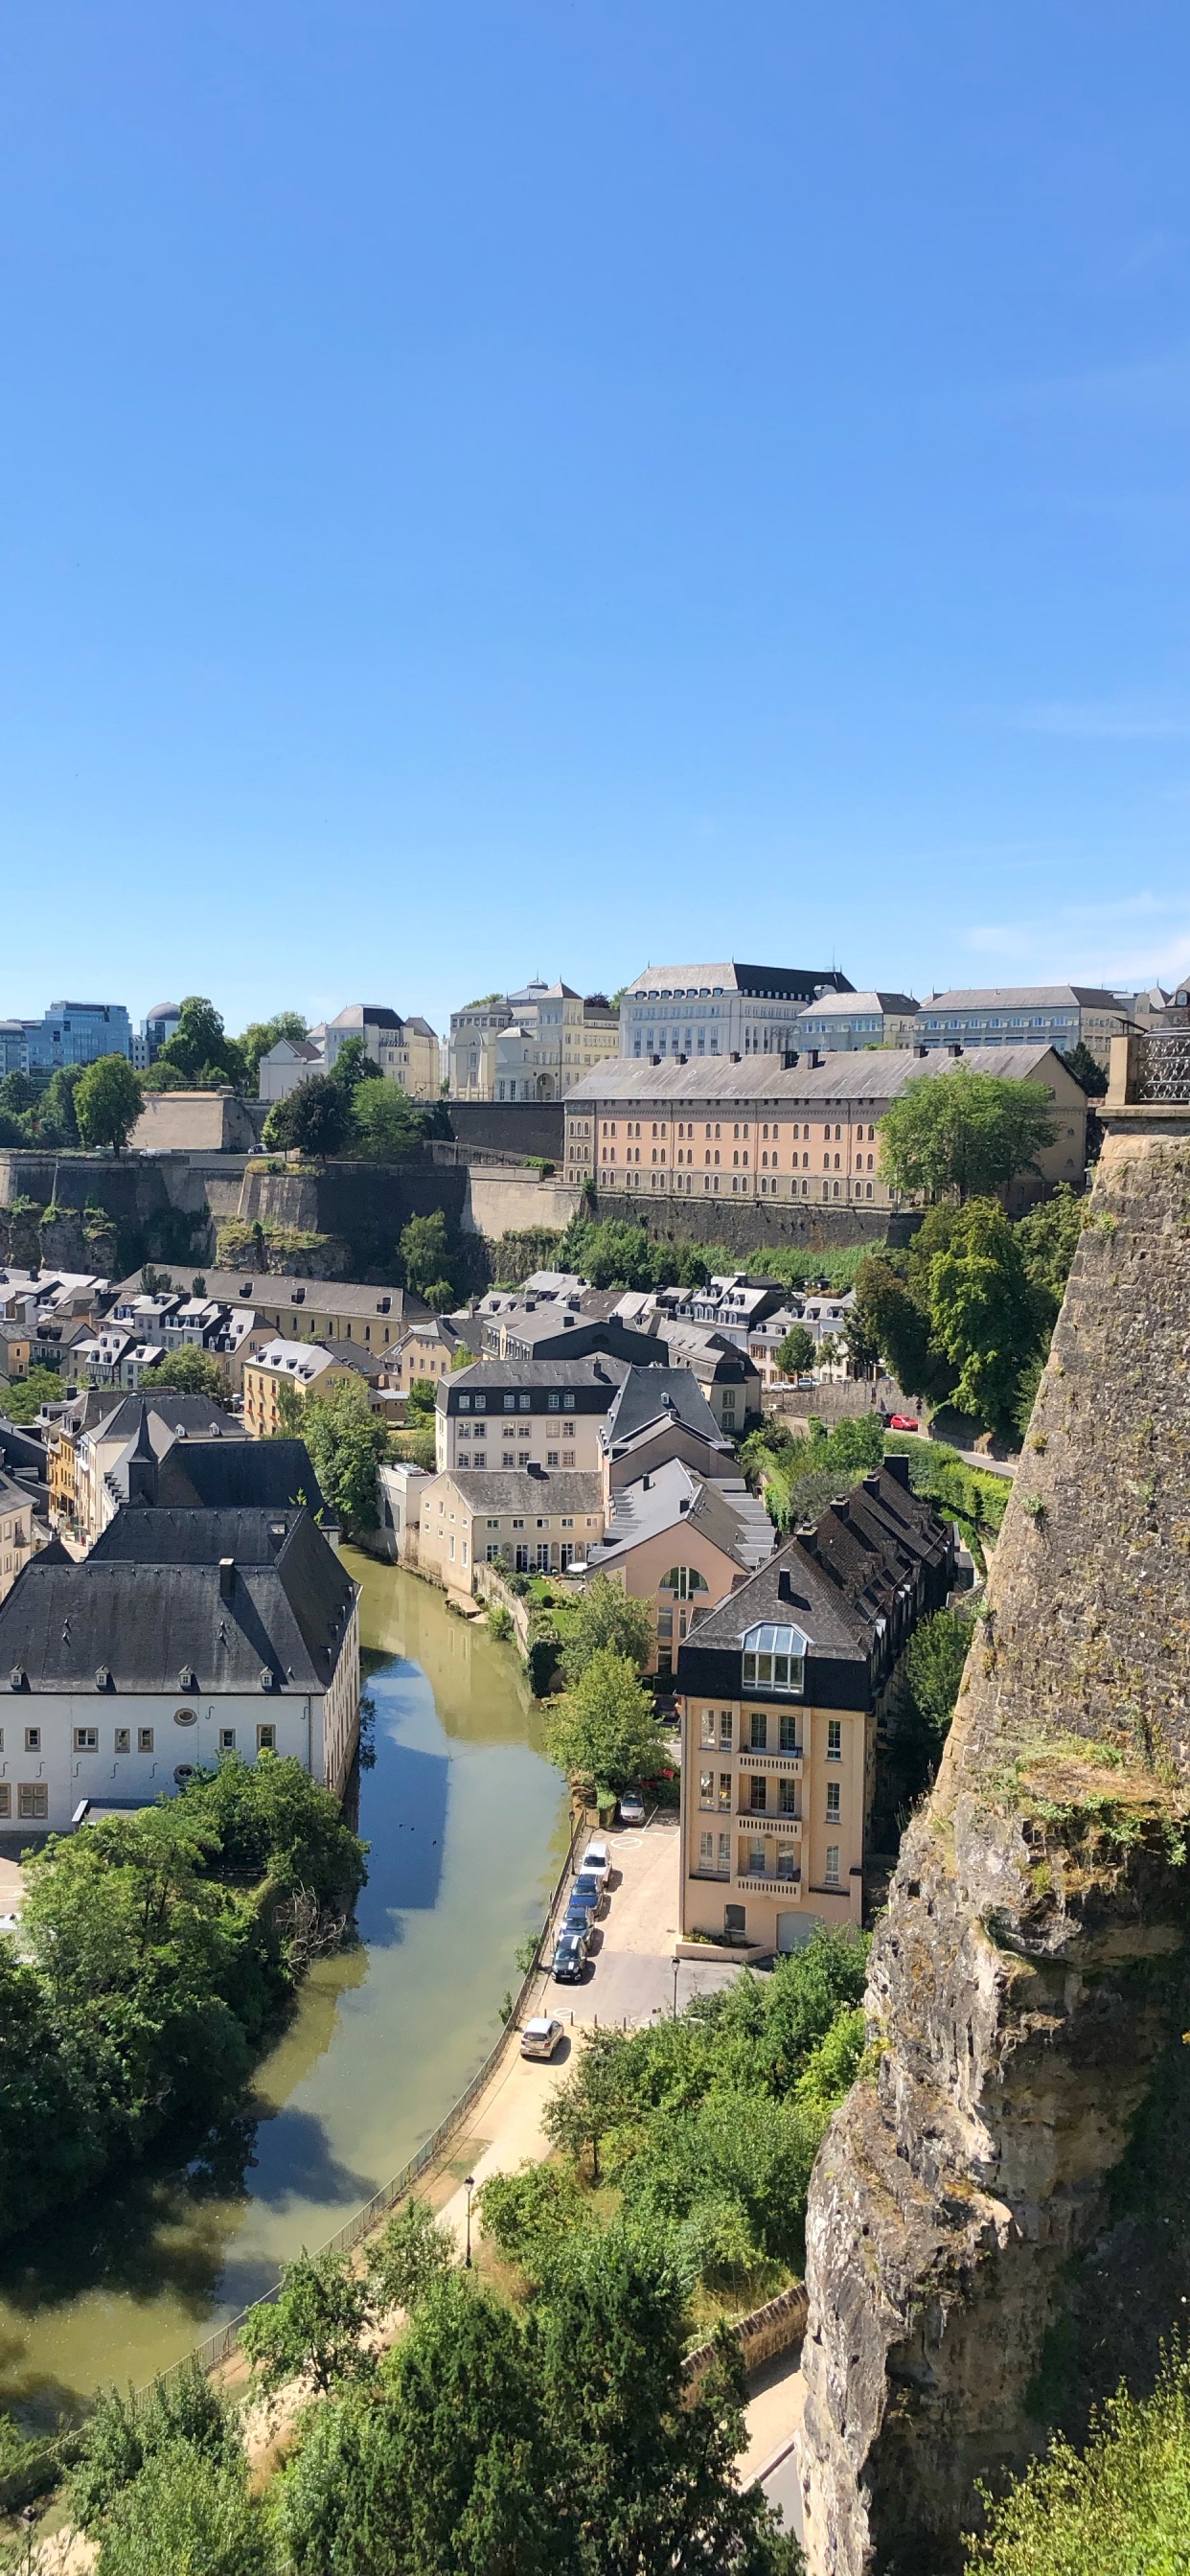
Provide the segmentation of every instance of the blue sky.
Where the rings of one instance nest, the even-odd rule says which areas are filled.
[[[861,985],[1145,977],[1190,966],[1190,314],[1190,17],[1144,0],[866,0],[260,0],[57,0],[0,22],[0,1012],[34,1012],[60,994],[151,1002],[207,990],[233,1024],[288,1004],[314,1017],[360,997],[430,1014],[535,972],[609,989],[656,961],[727,957],[841,966]]]

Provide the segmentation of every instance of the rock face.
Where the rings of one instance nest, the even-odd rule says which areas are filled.
[[[1089,2399],[1152,2364],[1159,2336],[1187,2313],[1190,2237],[1183,2156],[1190,1905],[1181,1822],[1190,1801],[1190,1142],[1169,1131],[1109,1136],[996,1557],[939,1780],[907,1835],[873,1952],[868,2003],[877,2073],[857,2086],[827,2135],[814,2175],[808,2214],[806,2408],[799,2453],[814,2576],[941,2576],[963,2563],[962,2533],[979,2523],[978,2479],[994,2484],[1044,2442],[1054,2420],[1080,2431]]]

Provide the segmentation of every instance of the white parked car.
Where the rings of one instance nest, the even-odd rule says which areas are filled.
[[[596,1877],[601,1887],[605,1887],[611,1873],[611,1860],[607,1844],[602,1838],[589,1841],[579,1864],[577,1875],[589,1874]]]
[[[625,1826],[643,1826],[645,1819],[645,1808],[642,1796],[636,1790],[622,1793],[619,1802],[620,1823]]]
[[[553,2016],[538,2016],[530,2019],[523,2027],[521,2034],[521,2054],[525,2057],[550,2060],[563,2034],[563,2023]]]

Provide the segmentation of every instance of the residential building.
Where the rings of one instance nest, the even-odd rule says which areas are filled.
[[[76,1533],[89,1548],[129,1497],[130,1471],[134,1485],[144,1469],[132,1463],[144,1459],[146,1442],[159,1459],[178,1441],[197,1444],[212,1442],[245,1443],[248,1431],[208,1398],[150,1389],[143,1397],[130,1392],[114,1404],[89,1395],[75,1436],[74,1519]]]
[[[615,1394],[599,1432],[605,1504],[610,1513],[617,1490],[655,1472],[670,1459],[680,1459],[702,1481],[735,1480],[738,1468],[733,1440],[723,1432],[692,1371],[656,1366],[647,1369],[629,1368]]]
[[[385,1383],[391,1389],[406,1395],[414,1381],[430,1382],[436,1386],[439,1380],[450,1373],[459,1352],[467,1353],[466,1365],[472,1356],[467,1341],[461,1337],[456,1323],[450,1318],[428,1317],[410,1325],[400,1341],[390,1345],[385,1357]]]
[[[679,1297],[672,1310],[676,1319],[708,1325],[736,1342],[739,1347],[746,1347],[751,1330],[784,1303],[790,1293],[783,1283],[768,1275],[752,1277],[745,1270],[733,1273],[713,1275],[704,1287],[689,1290]]]
[[[0,1076],[16,1070],[24,1073],[51,1072],[61,1066],[86,1065],[109,1053],[131,1057],[132,1035],[128,1012],[123,1005],[64,1001],[51,1003],[41,1019],[0,1020]]]
[[[601,1463],[600,1429],[629,1370],[625,1361],[597,1352],[544,1360],[483,1359],[440,1380],[435,1398],[436,1464],[439,1473],[481,1469],[489,1473],[530,1468],[597,1474]]]
[[[794,1294],[786,1304],[749,1329],[747,1347],[765,1387],[788,1383],[777,1364],[777,1354],[789,1332],[800,1324],[816,1344],[826,1343],[829,1360],[831,1343],[837,1343],[844,1330],[848,1314],[854,1302],[854,1290],[842,1294],[803,1298]]]
[[[522,1471],[452,1472],[438,1474],[421,1493],[418,1570],[442,1583],[447,1592],[470,1596],[475,1563],[499,1559],[517,1570],[564,1574],[575,1560],[583,1558],[603,1527],[602,1484],[597,1472],[559,1472],[531,1467]]]
[[[381,1348],[402,1337],[411,1319],[428,1317],[429,1310],[421,1299],[408,1290],[340,1281],[325,1281],[241,1270],[207,1270],[203,1275],[205,1297],[232,1308],[252,1309],[259,1324],[288,1339],[359,1341],[368,1349]],[[111,1311],[114,1322],[134,1313],[128,1301],[136,1301],[144,1294],[139,1271],[118,1285]],[[145,1338],[154,1337],[148,1324],[143,1326]],[[178,1295],[170,1286],[165,1296]]]
[[[31,1364],[32,1348],[30,1327],[26,1323],[3,1320],[0,1324],[0,1379],[11,1383],[27,1378]]]
[[[39,1338],[42,1325],[51,1319],[92,1321],[106,1309],[110,1287],[107,1279],[94,1274],[77,1274],[49,1269],[31,1270],[12,1264],[0,1268],[0,1316],[29,1326],[35,1339]]]
[[[258,1098],[271,1103],[287,1097],[306,1079],[326,1071],[326,1062],[320,1046],[314,1040],[282,1038],[260,1059],[258,1069]]]
[[[281,1389],[288,1388],[304,1400],[312,1392],[324,1395],[335,1383],[355,1377],[363,1379],[371,1394],[380,1389],[385,1367],[382,1355],[345,1342],[307,1343],[275,1338],[245,1358],[242,1371],[244,1423],[251,1438],[270,1439],[284,1426]]]
[[[649,1345],[649,1335],[627,1325],[614,1312],[592,1313],[587,1311],[594,1292],[586,1291],[560,1299],[548,1299],[540,1303],[528,1297],[484,1319],[482,1345],[486,1356],[524,1360],[549,1359],[603,1352],[638,1366],[648,1366],[658,1355]],[[615,1304],[613,1292],[603,1293],[605,1310]]]
[[[823,1051],[868,1049],[874,1047],[900,1048],[914,1043],[919,1005],[914,998],[897,992],[846,992],[825,992],[799,1012],[793,1044],[798,1049],[816,1046]]]
[[[656,1342],[664,1348],[669,1369],[692,1373],[721,1432],[734,1439],[742,1436],[749,1416],[761,1412],[760,1379],[752,1358],[725,1334],[660,1313],[656,1320]]]
[[[0,1821],[63,1831],[95,1805],[147,1805],[233,1750],[253,1762],[265,1752],[291,1756],[337,1795],[343,1793],[358,1739],[359,1654],[356,1588],[307,1511],[170,1509],[146,1506],[124,1508],[86,1559],[76,1564],[57,1541],[28,1565],[0,1605],[0,1664],[7,1678],[0,1733]]]
[[[627,987],[620,1002],[620,1056],[636,1060],[782,1054],[798,1046],[797,1021],[801,1008],[828,992],[851,993],[849,979],[838,973],[726,963],[650,968]]]
[[[1129,998],[1103,989],[1060,984],[1015,988],[956,989],[932,995],[920,1005],[914,1036],[932,1049],[960,1043],[966,1050],[1046,1045],[1068,1053],[1082,1040],[1106,1070],[1112,1036],[1127,1034],[1134,1021]]]
[[[342,1046],[351,1038],[362,1037],[367,1055],[380,1066],[381,1072],[412,1097],[428,1100],[438,1098],[441,1086],[439,1038],[424,1017],[404,1017],[388,1007],[362,1004],[347,1005],[334,1019],[309,1032],[309,1040],[320,1047],[323,1071],[332,1072]]]
[[[1086,1161],[1087,1097],[1050,1044],[1031,1045],[834,1053],[815,1063],[812,1054],[787,1067],[780,1057],[640,1063],[623,1059],[590,1076],[566,1104],[566,1179],[579,1184],[592,1179],[601,1192],[860,1204],[879,1212],[899,1203],[879,1171],[878,1128],[889,1106],[913,1080],[943,1077],[958,1059],[973,1070],[1041,1083],[1053,1100],[1057,1135],[1038,1158],[1039,1172],[1019,1176],[1007,1198],[1011,1214],[1019,1213],[1062,1181],[1081,1189]]]
[[[71,1360],[80,1382],[95,1387],[136,1391],[148,1382],[165,1358],[164,1345],[140,1341],[134,1333],[113,1324],[104,1324],[95,1333],[85,1333],[72,1347]]]
[[[531,1101],[563,1098],[586,1071],[618,1051],[619,1016],[602,994],[584,997],[560,980],[551,986],[536,981],[517,993],[489,996],[452,1014],[447,1056],[451,1096],[460,1101]]]
[[[399,1461],[380,1466],[377,1473],[378,1529],[364,1541],[370,1551],[391,1562],[414,1567],[418,1565],[421,1502],[423,1494],[433,1480],[430,1474],[409,1462]]]
[[[592,1578],[601,1573],[620,1583],[628,1595],[649,1605],[656,1643],[650,1665],[660,1681],[669,1682],[691,1621],[711,1609],[772,1556],[776,1535],[763,1503],[738,1475],[703,1481],[681,1458],[672,1457],[613,1490],[603,1536],[586,1551],[586,1573]]]
[[[681,1934],[727,1935],[761,1950],[789,1951],[806,1941],[816,1925],[862,1924],[866,1835],[874,1796],[877,1743],[900,1655],[920,1618],[944,1606],[954,1566],[954,1535],[908,1487],[908,1460],[894,1457],[823,1514],[814,1528],[780,1547],[765,1566],[691,1629],[677,1659],[683,1729]]]
[[[32,1555],[34,1504],[32,1495],[9,1474],[0,1469],[0,1603],[6,1598],[19,1574]]]
[[[111,1327],[124,1327],[134,1338],[147,1345],[158,1345],[166,1353],[188,1347],[205,1349],[219,1359],[232,1392],[241,1390],[243,1360],[275,1337],[275,1325],[249,1307],[233,1306],[205,1294],[183,1295],[175,1291],[132,1294],[125,1290],[116,1292],[109,1319]]]

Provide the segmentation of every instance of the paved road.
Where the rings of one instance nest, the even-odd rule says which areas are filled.
[[[639,2022],[674,2011],[675,1985],[674,1946],[677,1936],[679,1889],[679,1831],[676,1815],[664,1815],[642,1828],[619,1829],[607,1836],[613,1864],[607,1911],[596,1927],[586,1978],[580,1987],[548,1985],[548,2008],[565,2015],[573,2012],[575,2023]],[[697,1993],[715,1991],[739,1972],[718,1962],[682,1961],[677,1963],[677,2011]]]

